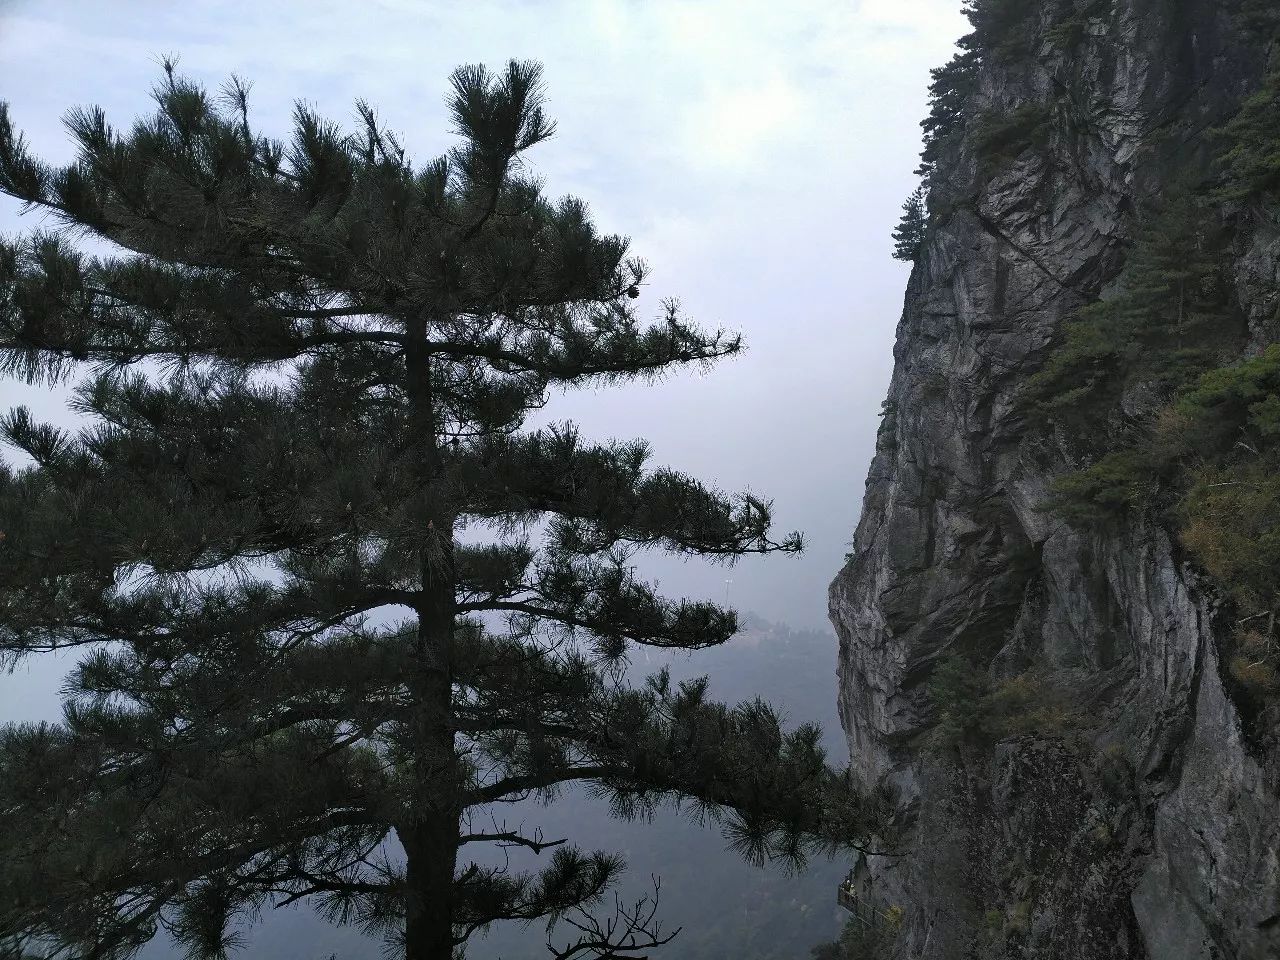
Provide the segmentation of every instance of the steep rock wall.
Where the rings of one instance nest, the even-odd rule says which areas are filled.
[[[895,350],[896,366],[851,559],[830,587],[830,613],[839,637],[840,709],[856,774],[865,786],[887,780],[898,788],[915,821],[901,855],[869,858],[870,897],[904,912],[893,955],[921,960],[1010,957],[1181,960],[1280,957],[1280,781],[1274,761],[1250,748],[1223,680],[1214,594],[1185,560],[1168,532],[1144,521],[1103,532],[1075,530],[1045,508],[1051,481],[1076,466],[1067,446],[1028,428],[1023,392],[1066,317],[1107,290],[1121,268],[1136,209],[1192,164],[1208,164],[1206,131],[1222,123],[1265,76],[1269,43],[1240,24],[1222,0],[1027,1],[1037,13],[1019,27],[1020,54],[984,57],[965,111],[971,117],[1040,102],[1053,111],[1044,141],[994,170],[979,154],[973,122],[940,159],[933,177],[936,225],[913,270]],[[929,746],[935,717],[926,686],[940,659],[954,651],[979,652],[995,678],[1035,670],[1076,719],[1067,731],[1005,738],[984,754],[939,751]],[[1255,345],[1275,340],[1280,228],[1260,214],[1235,256],[1235,275]],[[1053,28],[1069,18],[1078,25],[1069,43]]]

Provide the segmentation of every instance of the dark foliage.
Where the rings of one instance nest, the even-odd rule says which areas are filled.
[[[810,953],[812,960],[885,960],[892,956],[893,944],[902,920],[900,914],[887,914],[883,916],[874,915],[869,919],[861,916],[848,919],[838,940],[813,947]]]
[[[930,748],[940,752],[966,747],[984,748],[1001,739],[1034,733],[1044,736],[1060,734],[1070,725],[1071,717],[1060,697],[1033,674],[1022,674],[1001,680],[992,679],[991,669],[967,654],[949,653],[939,660],[928,682],[928,695],[934,714]]]
[[[1029,386],[1039,408],[1031,417],[1033,426],[1052,425],[1093,463],[1057,482],[1052,507],[1075,526],[1086,527],[1139,516],[1167,526],[1216,587],[1234,624],[1222,641],[1227,676],[1253,736],[1274,739],[1280,716],[1280,660],[1274,623],[1280,603],[1280,484],[1275,479],[1280,470],[1280,385],[1277,346],[1239,360],[1247,345],[1245,314],[1230,268],[1233,253],[1248,237],[1257,211],[1274,207],[1280,185],[1280,142],[1276,136],[1278,75],[1273,71],[1214,137],[1218,149],[1211,183],[1193,177],[1143,218],[1123,272],[1110,296],[1083,310],[1065,326],[1064,337]],[[1275,7],[1244,2],[1229,7],[1240,23],[1274,27]]]
[[[1272,345],[1261,355],[1205,375],[1177,400],[1174,419],[1183,449],[1185,495],[1180,505],[1184,541],[1211,576],[1225,587],[1242,613],[1242,622],[1270,648],[1274,643],[1275,617],[1280,604],[1280,444],[1280,345]],[[1274,652],[1263,659],[1274,666]]]
[[[977,55],[971,50],[954,55],[951,61],[942,67],[931,70],[931,83],[929,89],[929,114],[921,124],[924,132],[924,145],[918,174],[924,178],[927,187],[941,158],[953,149],[963,131],[970,97],[977,91],[979,61]]]
[[[1007,58],[1026,52],[1026,39],[1017,28],[1039,11],[1041,4],[1036,0],[966,0],[964,12],[973,27],[973,32],[960,40],[960,44],[963,48],[977,52],[981,55]]]
[[[0,736],[0,942],[51,957],[127,956],[162,928],[197,957],[222,957],[234,944],[235,922],[271,905],[307,900],[332,920],[379,933],[408,958],[442,960],[494,921],[569,920],[579,935],[553,944],[553,957],[626,955],[666,941],[647,903],[621,903],[613,919],[592,915],[624,863],[503,820],[503,804],[579,781],[595,784],[622,817],[644,816],[665,801],[717,822],[749,859],[790,861],[859,842],[881,823],[884,806],[859,800],[826,761],[814,726],[787,731],[765,703],[715,704],[704,681],[626,683],[619,668],[635,644],[691,649],[725,643],[737,630],[735,614],[710,603],[667,600],[634,576],[631,555],[646,546],[721,559],[800,548],[799,536],[771,539],[768,502],[719,492],[672,470],[648,468],[644,443],[586,443],[572,426],[523,429],[555,388],[656,376],[674,364],[711,362],[741,349],[737,336],[697,329],[670,303],[657,323],[641,323],[634,309],[646,271],[621,238],[599,234],[579,200],[548,200],[521,163],[525,151],[550,136],[536,66],[513,62],[498,74],[468,66],[455,73],[450,104],[459,145],[419,168],[366,104],[351,135],[299,104],[288,142],[255,133],[241,82],[215,97],[166,68],[155,113],[120,133],[94,108],[67,117],[80,155],[61,169],[35,159],[0,108],[0,190],[54,216],[62,227],[0,244],[0,362],[32,382],[77,378],[74,403],[88,425],[60,431],[16,409],[0,430],[34,465],[0,472],[0,653],[8,663],[55,648],[82,647],[59,725],[7,727]],[[544,869],[516,873],[469,854],[490,844],[546,853]],[[90,257],[71,241],[85,233],[116,252]]]
[[[1251,200],[1275,192],[1280,185],[1280,70],[1273,70],[1268,75],[1261,89],[1243,101],[1238,112],[1218,133],[1224,147],[1218,163],[1223,180],[1216,194],[1222,200]]]
[[[1233,13],[1244,30],[1273,35],[1280,27],[1280,10],[1272,0],[1226,0],[1225,7]]]
[[[986,175],[990,175],[1031,149],[1044,149],[1052,128],[1052,110],[1049,104],[1031,102],[1019,106],[1007,112],[988,112],[978,118],[973,133],[974,148],[979,158],[980,167]]]
[[[1052,508],[1075,525],[1103,523],[1126,516],[1161,515],[1171,510],[1177,499],[1179,464],[1188,448],[1170,404],[1241,342],[1245,323],[1227,272],[1228,233],[1206,202],[1186,191],[1177,194],[1147,216],[1112,295],[1083,309],[1066,325],[1063,340],[1027,386],[1036,408],[1031,421],[1058,423],[1095,462],[1055,483]]]
[[[1087,423],[1095,424],[1117,408],[1121,398],[1141,384],[1152,398],[1145,404],[1152,412],[1205,370],[1243,334],[1244,321],[1227,273],[1227,233],[1209,208],[1189,193],[1176,194],[1151,212],[1142,224],[1113,294],[1081,310],[1065,327],[1063,340],[1028,384],[1028,396],[1037,403],[1041,413],[1080,428]]]
[[[923,187],[918,187],[903,204],[903,214],[898,226],[893,232],[892,237],[895,242],[894,259],[911,262],[917,259],[926,239],[928,220]]]

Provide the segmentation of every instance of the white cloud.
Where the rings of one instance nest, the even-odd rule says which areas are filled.
[[[776,150],[786,145],[787,138],[803,131],[810,104],[788,79],[776,70],[765,77],[742,86],[723,84],[717,86],[687,108],[683,123],[682,149],[690,162],[699,166],[724,167],[738,170],[759,171],[768,163],[770,148]]]

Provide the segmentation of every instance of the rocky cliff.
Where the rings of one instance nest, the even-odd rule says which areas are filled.
[[[1280,957],[1280,770],[1268,739],[1249,735],[1224,665],[1223,646],[1234,622],[1222,600],[1160,516],[1134,514],[1100,527],[1068,522],[1048,507],[1053,481],[1083,465],[1079,446],[1057,426],[1034,423],[1026,386],[1060,342],[1063,325],[1084,306],[1108,296],[1120,277],[1143,208],[1182,181],[1213,177],[1214,131],[1266,82],[1273,54],[1266,10],[1246,0],[994,0],[976,5],[987,34],[971,40],[964,84],[934,94],[950,100],[951,130],[930,148],[930,226],[916,260],[897,337],[895,369],[853,552],[830,588],[830,612],[840,640],[840,710],[856,772],[865,786],[887,780],[898,788],[913,825],[896,855],[868,858],[862,893],[883,915],[900,906],[887,955],[918,960],[1021,957],[1192,960]],[[1280,270],[1280,223],[1268,203],[1226,203],[1219,214],[1231,223],[1230,271],[1246,332],[1228,347],[1246,357],[1275,340]],[[958,743],[941,736],[937,680],[942,664],[959,653],[981,671],[983,683],[1036,721]]]

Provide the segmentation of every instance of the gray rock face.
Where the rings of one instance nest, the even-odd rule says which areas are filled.
[[[1028,430],[1019,396],[1065,318],[1115,281],[1137,204],[1160,192],[1188,162],[1207,158],[1202,132],[1224,121],[1264,76],[1267,44],[1236,25],[1224,0],[1122,0],[1072,3],[1038,2],[1039,25],[1025,32],[1029,53],[985,58],[967,116],[1033,102],[1052,105],[1048,141],[993,171],[977,158],[971,124],[933,179],[955,210],[933,233],[913,272],[895,350],[896,366],[852,558],[830,586],[830,613],[840,639],[841,714],[856,774],[864,785],[893,782],[917,816],[904,856],[869,858],[875,899],[906,911],[894,956],[919,960],[994,958],[1195,960],[1280,957],[1280,778],[1275,760],[1252,752],[1221,676],[1213,593],[1183,561],[1166,531],[1142,525],[1100,533],[1074,530],[1044,508],[1050,482],[1075,466],[1066,446]],[[925,686],[939,658],[954,650],[979,654],[997,680],[1035,670],[1077,719],[1061,731],[1005,739],[985,755],[948,755],[927,747],[933,719]],[[1256,345],[1274,341],[1280,273],[1280,226],[1260,222],[1238,252],[1236,277]],[[1084,21],[1076,44],[1046,38],[1067,16]]]

